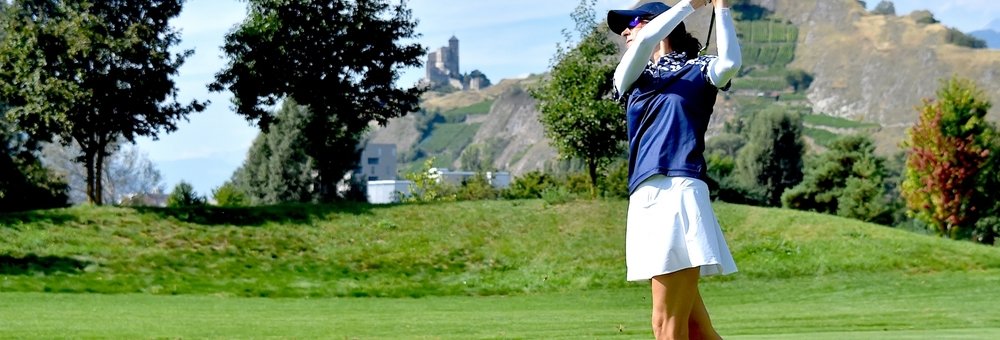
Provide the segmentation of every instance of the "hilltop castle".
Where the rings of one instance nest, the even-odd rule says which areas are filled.
[[[477,90],[485,88],[491,85],[489,79],[479,71],[475,70],[468,74],[462,75],[459,70],[459,41],[456,37],[452,36],[449,40],[448,46],[438,48],[428,54],[425,66],[426,70],[425,77],[421,82],[427,85],[432,89],[443,89],[448,87],[459,90]]]

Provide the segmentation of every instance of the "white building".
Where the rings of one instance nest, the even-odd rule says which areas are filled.
[[[366,196],[369,203],[376,204],[382,204],[399,202],[401,197],[409,195],[411,181],[397,180],[397,154],[395,144],[372,144],[366,145],[361,154],[359,169],[354,174],[355,178],[362,182],[366,183]]]
[[[446,183],[454,185],[461,185],[469,179],[477,175],[477,172],[465,171],[452,171],[446,168],[432,168],[428,171],[430,172],[430,177],[436,179],[438,183]],[[510,172],[486,172],[486,179],[494,188],[501,189],[509,187],[511,180]]]
[[[367,181],[367,193],[366,193],[368,202],[374,204],[383,204],[400,202],[402,197],[408,196],[410,192],[411,181],[401,180],[376,180],[376,181]]]
[[[361,153],[360,164],[360,170],[357,174],[356,178],[367,181],[395,180],[397,172],[397,154],[395,144],[368,144]]]

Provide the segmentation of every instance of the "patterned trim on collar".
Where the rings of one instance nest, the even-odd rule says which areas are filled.
[[[717,58],[717,56],[711,55],[702,55],[693,59],[688,59],[686,52],[678,52],[674,51],[660,58],[656,64],[651,59],[642,73],[655,77],[669,77],[682,69],[687,65],[697,65],[704,74],[711,60]],[[612,98],[616,100],[622,106],[626,106],[630,92],[621,93],[615,88]],[[723,90],[728,89],[728,84]]]
[[[702,56],[692,59],[688,59],[686,53],[673,51],[661,57],[655,64],[651,61],[647,66],[646,71],[653,74],[666,72],[671,73],[677,72],[687,65],[699,65],[702,69],[708,65],[713,56]]]

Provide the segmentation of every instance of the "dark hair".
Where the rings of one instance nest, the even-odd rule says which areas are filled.
[[[668,36],[668,42],[671,49],[677,52],[682,52],[686,53],[688,59],[693,59],[697,58],[702,47],[700,41],[687,31],[685,25],[682,23],[674,29]]]

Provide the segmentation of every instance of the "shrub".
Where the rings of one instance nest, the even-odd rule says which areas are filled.
[[[500,197],[500,192],[490,184],[486,177],[483,173],[477,173],[476,175],[470,178],[463,183],[462,186],[458,187],[455,195],[457,200],[485,200],[496,199]]]
[[[456,200],[455,189],[446,183],[439,182],[436,178],[431,176],[431,170],[436,159],[432,157],[424,161],[424,167],[416,172],[409,173],[403,176],[411,182],[410,189],[410,195],[402,200],[405,202],[421,202],[444,201],[452,201]]]
[[[571,192],[566,188],[561,186],[551,187],[544,190],[541,194],[541,198],[547,203],[552,205],[556,205],[566,203],[572,201],[576,199],[576,195]]]
[[[200,206],[206,204],[206,199],[195,192],[191,184],[184,181],[177,184],[171,193],[168,197],[167,202],[167,207],[177,207]]]
[[[237,188],[232,182],[227,181],[226,183],[212,190],[212,196],[217,205],[225,207],[247,206],[250,202],[248,196]]]
[[[602,196],[610,198],[621,198],[626,199],[629,197],[628,186],[628,166],[627,161],[619,161],[607,167],[607,171],[604,176],[602,176],[598,185]]]
[[[503,197],[510,199],[524,199],[541,198],[544,190],[557,186],[557,181],[551,175],[538,171],[533,171],[516,178],[506,190],[502,193]]]

